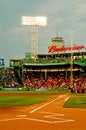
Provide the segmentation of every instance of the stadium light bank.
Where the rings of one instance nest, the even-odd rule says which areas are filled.
[[[36,59],[37,58],[38,44],[38,26],[46,26],[47,22],[47,17],[39,16],[36,17],[22,16],[22,25],[32,26],[31,27],[31,58]]]

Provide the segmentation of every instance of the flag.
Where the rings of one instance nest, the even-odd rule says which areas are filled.
[[[4,59],[0,59],[0,66],[4,66]]]

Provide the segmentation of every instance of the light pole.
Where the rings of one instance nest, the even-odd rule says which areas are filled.
[[[35,17],[22,16],[22,25],[26,25],[31,26],[31,57],[32,59],[36,59],[37,58],[38,44],[38,26],[46,26],[47,22],[47,18],[45,17],[40,16],[39,18],[39,16]]]

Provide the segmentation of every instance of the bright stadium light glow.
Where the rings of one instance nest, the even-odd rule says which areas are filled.
[[[42,26],[46,26],[47,22],[47,17],[40,16],[36,17],[34,17],[22,16],[22,25],[35,25]]]

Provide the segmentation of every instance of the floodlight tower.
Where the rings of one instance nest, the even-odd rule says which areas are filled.
[[[45,17],[34,17],[22,16],[22,25],[27,25],[31,26],[31,40],[30,38],[31,44],[31,58],[36,59],[37,58],[38,44],[38,26],[46,26],[47,20],[47,18]]]

